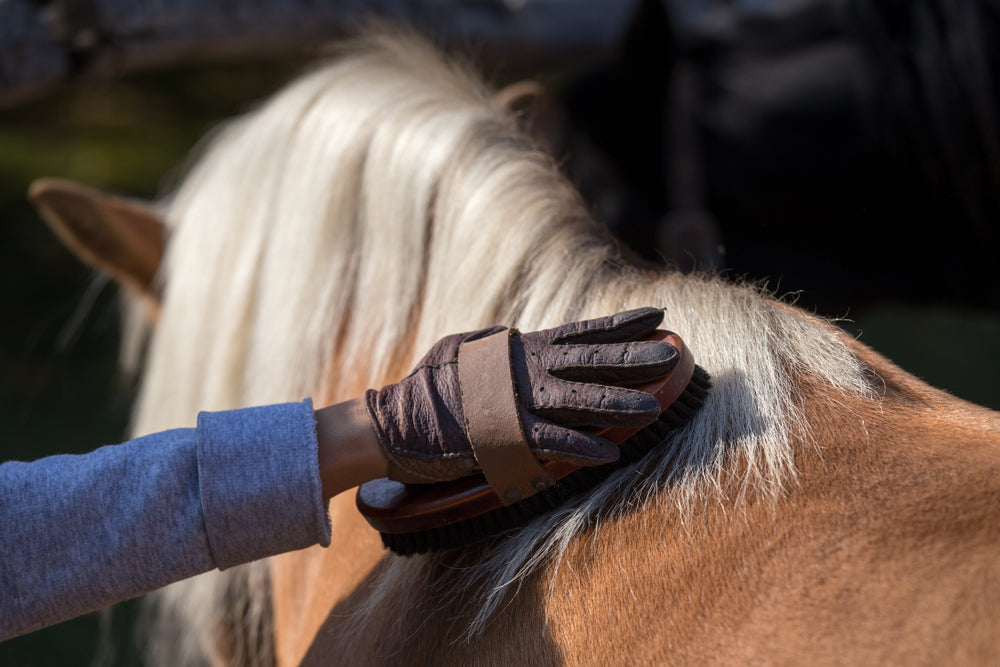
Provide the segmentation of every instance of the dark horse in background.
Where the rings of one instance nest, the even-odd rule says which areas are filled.
[[[725,267],[740,275],[781,277],[784,285],[806,290],[802,302],[833,314],[873,297],[994,307],[1000,304],[1000,279],[992,268],[1000,239],[1000,2],[933,0],[724,0],[642,2],[614,64],[580,77],[561,98],[561,130],[554,142],[566,150],[568,170],[602,218],[629,244],[652,260],[662,256],[682,266]],[[690,217],[683,214],[693,209],[709,216]]]

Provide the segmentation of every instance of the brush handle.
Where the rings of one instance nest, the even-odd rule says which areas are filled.
[[[356,498],[357,507],[369,524],[382,533],[403,534],[435,529],[484,514],[501,507],[502,503],[488,482],[480,474],[451,482],[426,485],[404,484],[384,478],[367,482],[359,488]],[[659,401],[661,415],[683,394],[694,374],[695,362],[693,355],[676,333],[658,330],[643,340],[659,340],[669,343],[679,351],[679,360],[671,373],[656,381],[636,388],[653,395]],[[635,428],[612,427],[593,432],[619,445],[642,429]],[[564,462],[550,461],[543,463],[543,468],[557,481],[581,468]]]

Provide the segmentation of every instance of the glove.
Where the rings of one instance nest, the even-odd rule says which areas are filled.
[[[540,461],[557,460],[580,466],[608,463],[619,458],[617,445],[579,428],[620,426],[640,428],[657,419],[661,406],[651,394],[626,387],[650,382],[669,373],[679,360],[678,350],[663,341],[637,341],[656,329],[664,316],[660,309],[644,308],[595,319],[567,324],[548,330],[522,334],[509,329],[510,375],[513,379],[519,425],[508,425],[520,431],[535,457]],[[381,448],[388,461],[388,478],[404,483],[428,483],[451,480],[474,474],[479,468],[467,427],[459,369],[459,346],[508,330],[501,326],[445,337],[435,344],[409,376],[395,384],[366,392],[365,404]]]

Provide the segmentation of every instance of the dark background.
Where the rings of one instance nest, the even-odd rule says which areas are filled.
[[[996,220],[987,214],[985,237],[962,198],[899,149],[917,149],[864,114],[854,84],[866,76],[862,60],[846,70],[834,54],[843,32],[796,27],[796,38],[763,58],[745,43],[698,41],[694,27],[681,32],[688,41],[671,38],[669,19],[653,14],[638,22],[619,59],[589,70],[558,73],[564,134],[557,144],[567,169],[601,211],[602,196],[626,202],[605,213],[616,232],[655,261],[663,261],[652,235],[673,205],[667,193],[671,166],[664,154],[670,142],[659,126],[669,117],[671,74],[679,64],[695,69],[701,109],[695,123],[704,189],[699,200],[721,226],[719,266],[731,276],[763,280],[778,293],[798,292],[798,304],[824,316],[846,318],[841,325],[909,371],[968,400],[1000,410],[999,356],[1000,322],[996,290]],[[0,278],[4,323],[0,333],[0,458],[29,460],[53,453],[83,452],[123,438],[135,386],[117,369],[118,309],[116,288],[96,278],[61,247],[25,200],[28,183],[41,176],[62,176],[135,197],[152,198],[164,188],[192,146],[215,122],[244,110],[300,70],[301,62],[192,68],[82,85],[16,110],[0,113]],[[138,605],[135,601],[0,644],[0,665],[138,664],[139,660],[131,634]],[[781,79],[793,93],[762,98],[752,84],[781,63],[805,62],[810,54],[818,69]],[[986,187],[976,195],[990,211],[998,192]],[[597,162],[596,173],[616,173],[613,182],[594,176],[586,161]],[[742,72],[750,83],[741,88],[730,85]]]

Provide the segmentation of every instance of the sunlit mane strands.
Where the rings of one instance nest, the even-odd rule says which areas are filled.
[[[711,277],[679,275],[633,264],[607,236],[548,157],[533,149],[511,118],[493,106],[482,84],[415,39],[383,35],[299,79],[262,107],[221,130],[170,202],[167,215],[174,228],[167,259],[163,311],[152,339],[135,424],[136,434],[189,424],[198,411],[298,399],[342,400],[399,377],[439,336],[500,323],[531,330],[645,305],[665,308],[665,326],[679,333],[713,377],[714,389],[700,415],[673,442],[650,476],[619,472],[575,505],[531,523],[518,537],[497,543],[467,573],[483,592],[468,631],[474,634],[502,601],[506,588],[530,570],[557,560],[572,538],[616,498],[650,497],[668,484],[674,505],[658,511],[677,513],[719,493],[775,495],[796,476],[790,440],[810,435],[791,387],[802,381],[859,396],[870,392],[862,367],[833,327],[825,329],[747,285],[733,286]],[[367,606],[373,610],[408,577],[429,577],[431,557],[390,562]],[[189,600],[190,639],[213,628],[205,620],[217,612],[190,591],[213,585],[201,578],[165,595],[174,605]],[[736,483],[722,483],[723,473],[739,476]]]

